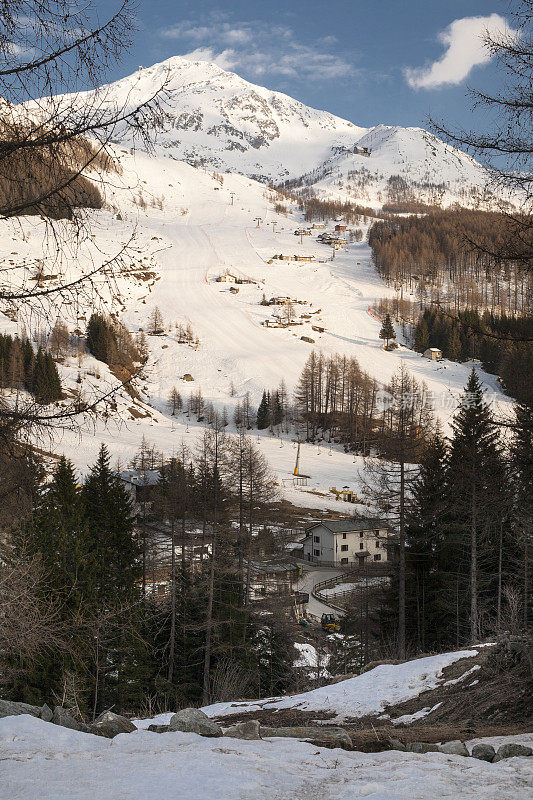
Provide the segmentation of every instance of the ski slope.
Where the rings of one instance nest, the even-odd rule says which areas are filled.
[[[137,241],[132,268],[150,270],[148,282],[121,277],[114,292],[102,284],[102,293],[132,333],[147,328],[150,315],[157,306],[164,316],[165,334],[148,337],[150,354],[144,377],[137,385],[143,398],[142,416],[131,412],[132,400],[121,393],[114,413],[75,432],[64,430],[50,448],[69,456],[83,475],[103,441],[122,465],[128,463],[144,437],[167,455],[180,449],[183,441],[192,449],[203,427],[183,414],[171,418],[166,403],[173,385],[185,397],[201,389],[204,400],[227,410],[231,421],[234,408],[248,392],[256,408],[264,389],[275,389],[283,378],[291,395],[312,349],[356,357],[362,369],[385,385],[402,363],[435,397],[435,410],[446,431],[472,365],[429,361],[403,346],[393,352],[384,352],[379,335],[380,322],[367,311],[377,299],[393,294],[375,273],[366,242],[350,244],[335,253],[311,237],[298,238],[293,233],[303,222],[295,207],[288,215],[276,214],[267,187],[241,175],[225,174],[221,183],[212,173],[169,158],[116,149],[124,173],[107,190],[107,210],[92,213],[97,226],[89,246],[107,253],[134,233]],[[329,495],[329,486],[360,488],[362,461],[327,443],[302,446],[302,468],[310,477],[307,488],[281,485],[292,473],[295,457],[293,434],[263,432],[256,437],[280,484],[280,494],[299,506],[350,511],[354,509]],[[43,226],[34,220],[24,223],[24,241],[20,241],[19,224],[8,220],[0,223],[0,241],[6,253],[16,248],[30,261],[43,251]],[[80,355],[66,360],[61,368],[63,384],[74,391],[80,371],[94,394],[114,384],[105,364],[95,371],[92,357]],[[262,324],[273,309],[259,304],[264,296],[288,296],[304,302],[294,310],[313,316],[295,328],[267,328]],[[52,327],[57,313],[72,327],[84,327],[94,306],[88,301],[85,307],[55,309],[40,325]],[[173,323],[190,324],[201,342],[197,350],[178,343]],[[485,386],[504,414],[511,403],[500,391],[495,377],[479,372]],[[237,295],[214,279],[228,270],[254,283],[240,285]],[[314,263],[270,261],[275,253],[314,255]],[[0,316],[0,329],[19,333],[30,321]],[[65,268],[68,275],[76,274],[79,259],[72,258]],[[312,332],[312,323],[324,328],[324,333]],[[184,383],[183,374],[190,373],[195,382]],[[315,340],[314,345],[301,340],[302,334]]]

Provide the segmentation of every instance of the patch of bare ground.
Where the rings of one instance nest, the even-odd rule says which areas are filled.
[[[386,708],[377,715],[339,720],[335,713],[297,709],[264,709],[252,711],[238,710],[237,702],[234,714],[222,718],[218,721],[225,726],[250,719],[257,719],[262,726],[277,727],[314,725],[319,724],[324,727],[341,725],[350,735],[354,749],[366,752],[375,752],[390,749],[390,739],[396,739],[405,743],[416,741],[431,743],[496,736],[514,735],[533,731],[533,682],[531,670],[527,660],[514,659],[498,653],[493,647],[483,647],[475,657],[462,659],[444,669],[439,686],[403,703]],[[393,725],[391,719],[413,714],[425,708],[432,708],[438,704],[438,708],[408,725]]]
[[[512,727],[514,734],[533,730],[533,676],[527,660],[510,658],[489,647],[480,650],[478,656],[457,662],[444,670],[441,684],[435,689],[423,693],[415,699],[386,710],[389,715],[395,718],[440,704],[435,710],[411,724],[409,728],[424,731],[434,726],[460,726],[468,731],[473,730],[477,737],[479,728],[503,728],[502,735],[509,733]],[[397,726],[396,731],[405,730]],[[466,672],[475,669],[465,676]]]
[[[263,710],[236,712],[231,715],[226,715],[221,718],[215,719],[225,727],[249,720],[250,719],[258,720],[263,727],[300,727],[333,720],[337,715],[333,712],[309,711],[294,709],[289,709],[271,710],[263,709]],[[338,726],[338,722],[333,724]]]

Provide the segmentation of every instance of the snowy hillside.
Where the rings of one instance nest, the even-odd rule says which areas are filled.
[[[382,385],[388,383],[402,362],[434,397],[435,410],[446,432],[472,365],[429,361],[402,345],[395,352],[384,352],[379,335],[380,321],[370,312],[374,302],[394,294],[377,276],[365,238],[369,225],[363,224],[363,241],[347,243],[335,253],[313,236],[295,237],[293,231],[304,224],[299,208],[288,201],[284,214],[274,205],[280,198],[261,182],[270,177],[276,181],[306,173],[316,193],[378,206],[389,200],[390,176],[402,176],[428,201],[436,191],[443,202],[451,202],[463,192],[476,203],[485,174],[477,163],[419,128],[363,128],[252,84],[211,64],[176,57],[103,88],[106,102],[133,107],[148,99],[168,76],[167,124],[153,154],[127,148],[128,130],[114,152],[122,170],[105,188],[105,209],[91,212],[92,235],[79,252],[65,250],[59,275],[49,275],[50,286],[74,279],[130,241],[128,269],[111,284],[103,276],[95,294],[61,306],[44,303],[42,319],[7,306],[0,316],[0,331],[45,335],[59,317],[74,331],[83,332],[95,306],[117,314],[133,335],[146,329],[156,306],[164,317],[164,334],[148,337],[149,357],[143,378],[136,383],[137,398],[121,390],[114,408],[79,433],[65,431],[50,449],[69,455],[82,475],[94,461],[101,441],[122,464],[129,463],[144,437],[168,456],[185,442],[193,448],[203,426],[190,414],[171,415],[166,401],[175,386],[186,403],[199,390],[205,402],[227,412],[231,432],[234,409],[248,396],[255,410],[264,390],[276,389],[283,378],[290,398],[309,354],[318,348],[327,356],[356,357],[362,369]],[[362,460],[331,444],[302,445],[302,464],[309,478],[307,487],[291,486],[295,456],[292,431],[258,432],[257,440],[278,480],[280,493],[298,507],[354,511],[333,498],[329,487],[351,486],[360,496]],[[5,220],[0,224],[0,238],[8,267],[15,256],[28,266],[15,273],[24,282],[33,263],[43,258],[54,265],[54,243],[37,217],[16,222]],[[70,399],[78,392],[90,400],[118,383],[105,366],[80,351],[60,364],[62,383]],[[266,327],[276,308],[260,304],[263,297],[292,297],[298,325],[286,328]],[[510,406],[495,377],[479,372],[493,402],[505,409]],[[191,325],[199,347],[180,344],[175,325]],[[227,271],[249,282],[233,287],[215,280]],[[278,254],[310,256],[309,262],[272,260]],[[77,103],[88,102],[93,95],[78,96]],[[353,150],[368,147],[369,157]]]
[[[286,95],[254,85],[212,63],[190,60],[175,56],[102,88],[101,95],[105,101],[130,110],[151,99],[158,88],[165,85],[164,109],[167,115],[167,122],[162,133],[157,134],[158,152],[194,165],[204,165],[216,170],[238,172],[267,181],[293,177],[309,170],[327,158],[333,145],[351,145],[368,130],[326,112],[312,109]],[[94,100],[91,92],[77,98],[80,104]],[[123,130],[124,140],[128,142],[129,130]]]
[[[219,703],[202,709],[211,717],[220,718],[235,714],[249,714],[253,716],[254,712],[288,709],[311,712],[329,712],[331,724],[382,713],[386,707],[397,705],[439,685],[442,681],[443,670],[458,661],[476,656],[478,651],[473,649],[448,653],[417,659],[400,664],[384,664],[356,677],[296,695],[253,701]],[[157,722],[168,723],[169,715],[159,715]],[[146,721],[142,721],[141,726],[146,727]]]
[[[378,208],[387,203],[414,201],[446,207],[455,203],[468,207],[488,208],[494,203],[494,195],[487,185],[487,173],[472,157],[449,145],[422,128],[379,125],[360,137],[356,147],[334,148],[332,156],[318,168],[300,179],[297,184],[312,187],[318,195]],[[362,148],[367,148],[371,156],[361,155]]]
[[[137,729],[109,739],[55,725],[25,714],[0,718],[0,746],[2,757],[0,798],[10,800],[89,800],[113,796],[122,800],[158,800],[177,797],[192,800],[350,800],[361,796],[373,800],[495,800],[525,800],[530,797],[533,757],[504,757],[492,764],[473,756],[474,744],[531,746],[532,734],[484,737],[467,742],[462,756],[445,748],[440,752],[404,752],[399,749],[386,749],[382,752],[364,752],[358,746],[360,728],[356,723],[343,729],[345,750],[334,744],[333,749],[309,742],[309,729],[259,727],[260,738],[245,740],[223,723],[214,738],[177,730],[147,730],[149,724],[164,726],[173,714],[169,713],[137,722]],[[270,700],[247,704],[252,715],[268,707],[332,710],[341,718],[379,711],[389,704],[415,697],[442,681],[442,670],[477,651],[472,650],[419,659],[396,665],[381,666],[355,678],[274,703]],[[229,713],[243,703],[206,708],[210,716]],[[329,719],[318,723],[314,736],[336,730]]]
[[[295,238],[294,229],[303,223],[298,210],[288,215],[276,213],[266,186],[237,174],[224,175],[223,184],[211,173],[170,158],[116,149],[124,173],[108,187],[106,199],[109,209],[93,212],[93,241],[86,244],[103,260],[136,231],[131,273],[121,277],[111,294],[104,281],[100,291],[132,333],[148,328],[149,317],[157,305],[166,323],[163,336],[147,336],[150,353],[144,379],[137,384],[143,404],[122,393],[110,418],[98,420],[79,435],[66,430],[54,445],[55,452],[66,452],[83,475],[96,456],[101,441],[123,465],[130,461],[144,437],[167,455],[179,449],[184,439],[193,448],[203,424],[183,413],[173,418],[166,405],[172,386],[177,386],[185,401],[200,389],[205,401],[227,410],[230,421],[236,406],[248,393],[255,408],[264,389],[276,388],[283,378],[290,395],[312,350],[357,357],[362,368],[382,383],[387,383],[402,361],[419,381],[424,381],[435,398],[436,411],[446,430],[472,365],[449,362],[432,363],[405,347],[386,353],[378,336],[381,323],[367,311],[376,300],[394,293],[381,282],[371,263],[369,246],[364,242],[346,244],[331,261],[331,249],[313,237]],[[257,437],[285,497],[300,506],[352,511],[329,493],[330,486],[360,487],[362,460],[327,444],[302,446],[302,462],[309,479],[307,488],[282,485],[294,468],[294,432],[275,436],[264,430]],[[9,220],[0,224],[0,240],[6,253],[16,254],[29,264],[52,247],[38,218],[27,218],[22,226]],[[89,398],[114,380],[104,364],[96,371],[93,358],[87,355],[71,357],[60,367],[64,388],[73,393],[78,387]],[[272,316],[273,308],[260,305],[263,296],[288,296],[303,302],[295,306],[301,325],[294,328],[268,328],[261,323]],[[58,314],[72,329],[84,329],[94,307],[89,298],[53,311],[41,325],[52,327]],[[18,317],[0,315],[0,329],[14,333],[32,329],[36,322],[20,313]],[[190,324],[201,342],[197,350],[179,343],[174,324]],[[237,294],[215,279],[227,270],[255,282],[241,285]],[[496,379],[479,371],[487,388],[503,408],[510,406]],[[311,254],[312,262],[271,262],[273,253]],[[69,261],[67,255],[63,279],[76,277],[84,263],[80,256]],[[191,384],[181,380],[185,372],[194,376]],[[301,335],[314,339],[313,343],[302,341]],[[312,330],[313,325],[325,328],[323,332]]]
[[[388,181],[393,176],[403,176],[422,201],[476,205],[484,199],[483,188],[487,178],[484,169],[470,157],[420,128],[389,127],[381,124],[373,128],[364,128],[326,112],[313,109],[286,95],[254,85],[214,64],[175,56],[102,88],[99,100],[129,111],[150,100],[158,88],[165,85],[164,109],[168,118],[157,139],[157,153],[222,172],[237,172],[262,181],[278,183],[305,175],[319,194],[335,195],[377,207],[388,200]],[[76,97],[76,104],[94,102],[93,93]],[[129,142],[130,132],[123,127],[118,129],[124,142]],[[356,153],[357,148],[370,150],[370,157]]]

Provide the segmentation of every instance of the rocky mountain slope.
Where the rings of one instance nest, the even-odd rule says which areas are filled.
[[[396,198],[398,176],[408,184],[407,191],[425,202],[480,204],[487,175],[485,170],[469,156],[443,142],[423,129],[380,125],[364,128],[326,112],[311,108],[286,95],[254,85],[212,63],[190,60],[177,56],[147,68],[141,68],[133,74],[101,89],[101,101],[130,109],[149,100],[157,89],[165,83],[166,93],[164,104],[167,119],[157,138],[158,154],[221,172],[237,172],[264,182],[280,183],[305,176],[304,184],[312,185],[319,194],[335,195],[377,206]],[[128,141],[130,133],[124,125],[119,131],[122,141]],[[77,98],[80,103],[91,101],[92,92]]]

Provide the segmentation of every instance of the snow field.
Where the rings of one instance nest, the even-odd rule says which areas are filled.
[[[371,754],[325,749],[291,739],[245,741],[228,738],[208,739],[185,733],[158,734],[142,730],[110,740],[58,727],[29,716],[23,715],[0,719],[0,745],[2,752],[0,800],[99,800],[110,796],[126,800],[160,800],[164,797],[192,800],[287,800],[350,800],[361,797],[371,800],[446,800],[525,800],[531,796],[531,759],[515,758],[491,764],[472,759],[435,753],[416,754],[393,751]],[[513,737],[523,743],[525,737]]]
[[[319,348],[327,355],[356,356],[363,370],[386,384],[402,361],[436,398],[436,413],[447,431],[459,394],[466,383],[471,365],[428,361],[404,347],[386,353],[378,336],[380,323],[368,314],[368,307],[380,297],[393,294],[374,272],[367,243],[352,244],[337,252],[330,262],[331,249],[306,236],[302,245],[292,231],[302,223],[298,216],[275,215],[265,186],[240,175],[224,175],[222,187],[212,174],[168,158],[134,154],[117,147],[123,174],[108,191],[107,202],[121,211],[121,222],[108,211],[96,212],[97,228],[90,247],[110,253],[114,242],[122,242],[134,228],[138,239],[135,268],[155,272],[155,280],[120,279],[113,299],[106,283],[101,289],[132,333],[145,328],[155,306],[161,310],[166,324],[190,324],[201,342],[198,351],[178,343],[173,329],[161,336],[148,336],[150,355],[144,380],[137,383],[145,402],[144,417],[132,419],[132,399],[122,392],[113,418],[92,423],[77,433],[64,431],[51,448],[72,458],[82,476],[94,461],[101,441],[107,444],[113,457],[127,464],[144,437],[168,455],[180,449],[182,439],[194,446],[201,429],[193,418],[171,417],[165,405],[173,385],[186,397],[200,389],[205,401],[227,409],[230,417],[247,392],[256,408],[264,388],[275,389],[283,378],[291,395],[310,352]],[[307,488],[289,485],[295,458],[292,433],[278,438],[265,431],[255,436],[279,481],[281,494],[296,505],[352,513],[354,506],[335,500],[328,488],[347,485],[360,492],[363,460],[328,444],[302,445],[302,470],[310,476]],[[267,329],[261,324],[273,309],[259,305],[263,292],[267,297],[283,295],[307,302],[294,308],[298,314],[321,310],[301,326],[285,329]],[[43,248],[43,228],[31,220],[22,221],[25,241],[19,248],[15,223],[3,222],[0,226],[0,241],[5,253],[23,248],[29,260]],[[61,370],[65,387],[74,390],[79,369],[91,395],[99,388],[90,375],[94,359],[70,359]],[[87,299],[75,308],[66,307],[64,317],[70,327],[84,327],[94,305]],[[227,285],[213,280],[227,269],[258,283],[239,286],[239,294],[231,294]],[[507,414],[512,404],[500,391],[495,377],[479,373],[501,411]],[[268,262],[274,253],[314,254],[322,263]],[[1,315],[0,329],[20,333],[26,320],[16,323]],[[114,379],[103,364],[98,371],[112,386]],[[133,203],[140,189],[147,207],[143,209]],[[70,274],[76,274],[79,264],[73,257],[67,266]],[[326,329],[323,335],[310,330],[315,322]],[[192,373],[195,382],[184,384],[182,375]],[[310,335],[316,344],[301,342],[300,335]],[[263,220],[257,229],[255,217]]]

